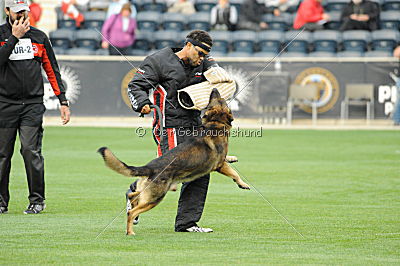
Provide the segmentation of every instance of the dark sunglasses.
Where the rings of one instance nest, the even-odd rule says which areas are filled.
[[[194,46],[193,45],[194,48],[197,52],[199,57],[206,57],[204,56],[208,55],[203,52],[199,50]]]

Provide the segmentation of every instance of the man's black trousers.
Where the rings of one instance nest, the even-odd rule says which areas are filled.
[[[28,198],[30,203],[42,203],[45,198],[44,165],[44,160],[41,152],[43,132],[42,124],[45,108],[42,103],[34,104],[13,104],[0,102],[0,206],[8,206],[10,198],[9,189],[9,180],[11,165],[11,159],[13,154],[16,137],[18,133],[21,144],[20,152],[24,161],[28,184],[29,194]]]
[[[179,232],[196,225],[202,215],[206,199],[209,183],[210,175],[208,174],[190,182],[187,182],[182,184],[175,223],[175,231]],[[187,132],[192,132],[194,128],[168,128],[164,130],[163,141],[159,144],[160,141],[159,134],[153,134],[157,144],[157,149],[158,156],[160,156],[183,142],[187,139],[191,138],[191,134]],[[137,181],[131,184],[131,190],[135,191]],[[158,131],[156,128],[153,133]]]

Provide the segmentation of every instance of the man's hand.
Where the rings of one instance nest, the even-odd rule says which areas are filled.
[[[151,109],[149,105],[147,104],[142,108],[141,113],[144,114],[149,114],[151,111]]]
[[[62,105],[60,108],[60,109],[62,124],[65,125],[70,121],[70,111],[68,106]]]
[[[368,16],[370,15],[362,14],[358,16],[358,20],[361,21],[365,22],[368,21],[369,21],[370,17]]]
[[[103,41],[102,44],[102,48],[104,49],[108,49],[109,47],[109,43],[107,41]]]
[[[330,19],[330,18],[329,14],[325,13],[323,13],[322,16],[322,20],[329,21]]]
[[[22,16],[19,20],[15,20],[12,26],[12,35],[13,35],[18,39],[22,38],[30,29],[30,25],[29,18],[27,18],[26,17],[25,22],[23,17]]]

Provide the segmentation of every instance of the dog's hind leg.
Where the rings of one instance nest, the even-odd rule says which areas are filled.
[[[133,228],[133,221],[138,215],[151,209],[157,205],[158,203],[159,202],[153,203],[141,202],[136,206],[132,209],[133,210],[128,211],[127,224],[127,235],[134,235]]]
[[[219,169],[216,171],[222,174],[232,178],[237,184],[240,188],[245,189],[250,189],[250,186],[243,181],[240,177],[238,173],[226,162],[224,162],[223,166]]]

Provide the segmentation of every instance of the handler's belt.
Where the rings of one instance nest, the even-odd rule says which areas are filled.
[[[222,98],[226,100],[230,99],[234,95],[236,88],[236,83],[224,69],[220,67],[212,67],[203,74],[207,80],[207,81],[189,86],[178,91],[178,100],[181,106],[186,109],[190,109],[201,110],[207,107],[209,102],[211,93],[213,88],[217,88]]]

